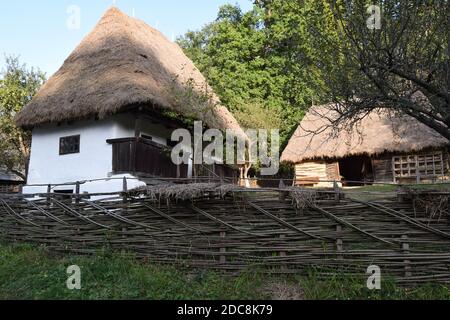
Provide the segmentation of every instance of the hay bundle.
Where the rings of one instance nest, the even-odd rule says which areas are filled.
[[[450,216],[449,210],[450,204],[450,197],[447,192],[431,191],[422,191],[405,188],[403,191],[407,194],[408,198],[412,199],[413,204],[415,209],[419,209],[424,210],[430,219],[435,219],[440,220],[444,215]]]
[[[143,190],[146,196],[159,201],[164,200],[182,200],[180,201],[192,200],[208,196],[217,196],[221,198],[225,197],[229,193],[239,189],[239,187],[231,184],[203,183],[195,183],[193,184],[184,184],[176,185],[166,184],[148,187]]]
[[[291,197],[293,201],[294,206],[298,209],[304,210],[305,209],[310,207],[316,202],[317,198],[317,191],[312,189],[292,188],[288,188]]]
[[[346,123],[334,124],[339,118],[337,111],[339,106],[331,104],[311,108],[300,124],[282,155],[281,160],[294,163],[302,163],[310,160],[315,161],[322,159],[341,158],[366,154],[371,155],[382,154],[386,152],[405,153],[420,151],[431,147],[437,149],[448,146],[449,141],[431,129],[410,116],[394,116],[380,109],[375,109],[361,120],[352,125]]]

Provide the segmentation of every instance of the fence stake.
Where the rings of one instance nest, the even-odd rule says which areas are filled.
[[[280,257],[286,257],[287,255],[288,254],[284,251],[281,251],[280,253]],[[285,235],[280,235],[280,239],[282,243],[284,243],[285,237]]]
[[[333,185],[335,196],[335,200],[338,204],[340,202],[341,198],[341,192],[338,184],[337,181],[334,181],[334,185]]]
[[[279,194],[279,200],[282,202],[284,202],[286,199],[288,195],[288,192],[284,191],[280,191]],[[279,183],[279,189],[285,189],[286,187],[285,183],[284,182],[282,178]]]
[[[126,203],[127,201],[127,194],[128,188],[127,183],[127,179],[125,176],[123,179],[123,202]]]
[[[408,237],[407,235],[403,235],[401,238],[402,252],[404,255],[408,255],[410,252],[410,246],[408,242]],[[411,267],[411,261],[407,259],[406,259],[402,262],[404,263],[405,277],[407,278],[412,276]]]
[[[47,205],[50,206],[51,204],[51,199],[50,195],[51,191],[51,185],[50,183],[47,187],[47,198],[46,196]]]
[[[405,201],[404,196],[405,191],[403,187],[399,186],[396,191],[397,195],[397,200],[399,203],[403,203]]]
[[[75,201],[77,205],[78,204],[80,203],[80,182],[77,182],[76,185],[76,189],[75,194],[76,192],[76,197],[75,199],[77,200]]]
[[[342,232],[343,230],[341,225],[337,225],[336,228],[336,233],[337,235],[336,240],[336,244],[337,258],[340,260],[344,259],[343,258],[343,245]]]
[[[226,256],[224,255],[226,252],[226,247],[221,247],[220,250],[221,255],[220,258],[220,264],[222,265],[226,264]],[[224,231],[220,232],[220,236],[222,244],[223,244],[226,237],[226,233],[227,232]]]

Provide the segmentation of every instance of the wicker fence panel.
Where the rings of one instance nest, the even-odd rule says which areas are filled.
[[[304,273],[314,266],[323,274],[339,271],[345,273],[364,275],[370,265],[380,266],[383,273],[396,278],[398,282],[407,284],[433,281],[445,283],[450,282],[450,224],[447,216],[431,219],[424,210],[413,209],[412,203],[388,199],[371,202],[345,200],[336,195],[320,196],[303,208],[298,208],[289,196],[280,198],[263,190],[255,192],[234,192],[226,196],[210,195],[189,201],[159,200],[149,196],[130,196],[122,195],[102,201],[91,201],[85,198],[65,199],[52,195],[43,195],[40,200],[28,201],[20,195],[0,195],[0,237],[7,241],[45,244],[49,249],[63,253],[92,254],[105,247],[132,252],[137,256],[153,263],[174,264],[192,268],[208,268],[229,272],[239,272],[250,267],[273,273]]]

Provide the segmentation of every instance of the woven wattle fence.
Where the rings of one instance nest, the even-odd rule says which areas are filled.
[[[93,201],[86,195],[63,196],[52,194],[40,195],[40,200],[29,201],[22,195],[0,195],[0,238],[11,243],[21,242],[45,245],[51,250],[63,253],[94,254],[103,248],[131,252],[151,263],[174,264],[190,268],[205,268],[235,273],[250,268],[273,273],[302,273],[316,267],[323,274],[338,272],[363,276],[370,265],[378,265],[384,275],[392,276],[401,284],[428,282],[450,283],[450,227],[448,215],[431,218],[424,209],[414,208],[411,201],[399,202],[397,198],[368,202],[346,199],[340,193],[286,189],[245,190],[223,186],[215,187],[208,185],[193,192],[177,190],[143,190],[125,194],[107,195],[108,199]]]

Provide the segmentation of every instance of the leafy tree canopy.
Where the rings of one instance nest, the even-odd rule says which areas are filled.
[[[177,41],[207,78],[223,102],[235,115],[242,126],[253,128],[281,128],[282,142],[286,143],[307,109],[314,103],[322,103],[321,93],[325,84],[322,78],[327,71],[323,69],[316,58],[317,51],[327,50],[323,47],[324,41],[315,37],[314,29],[318,29],[332,38],[336,36],[336,28],[331,24],[332,18],[330,8],[325,2],[310,0],[300,2],[296,0],[276,0],[272,1],[256,1],[252,10],[244,14],[238,6],[226,5],[220,9],[217,19],[198,31],[191,31]],[[335,60],[334,53],[328,50],[330,61]]]
[[[450,140],[450,5],[449,0],[375,1],[379,8],[375,10],[370,6],[370,1],[358,1],[342,0],[333,2],[333,12],[343,40],[339,47],[333,41],[326,45],[345,58],[340,65],[333,77],[326,78],[329,91],[329,100],[337,102],[336,109],[339,116],[334,126],[350,125],[376,108],[386,110],[394,116],[399,113],[410,115]],[[378,20],[379,26],[371,30],[368,26],[372,20],[371,13],[374,21]]]
[[[334,126],[350,126],[376,108],[386,109],[392,113],[408,114],[450,139],[449,73],[450,61],[450,43],[448,33],[450,26],[450,5],[448,0],[379,1],[357,0],[254,0],[253,10],[243,13],[238,6],[226,5],[220,9],[217,19],[200,30],[186,33],[178,42],[206,76],[224,104],[229,107],[244,127],[253,125],[280,126],[282,139],[285,144],[307,109],[314,105],[336,102],[336,111],[340,116]],[[372,29],[367,26],[371,19],[377,19],[369,9],[371,5],[379,5],[381,28]]]
[[[45,80],[45,74],[38,70],[32,68],[28,69],[26,65],[21,65],[18,57],[8,56],[6,59],[6,68],[1,74],[0,85],[0,167],[5,168],[25,178],[25,171],[30,152],[30,134],[16,127],[14,120],[15,115],[29,102]]]

